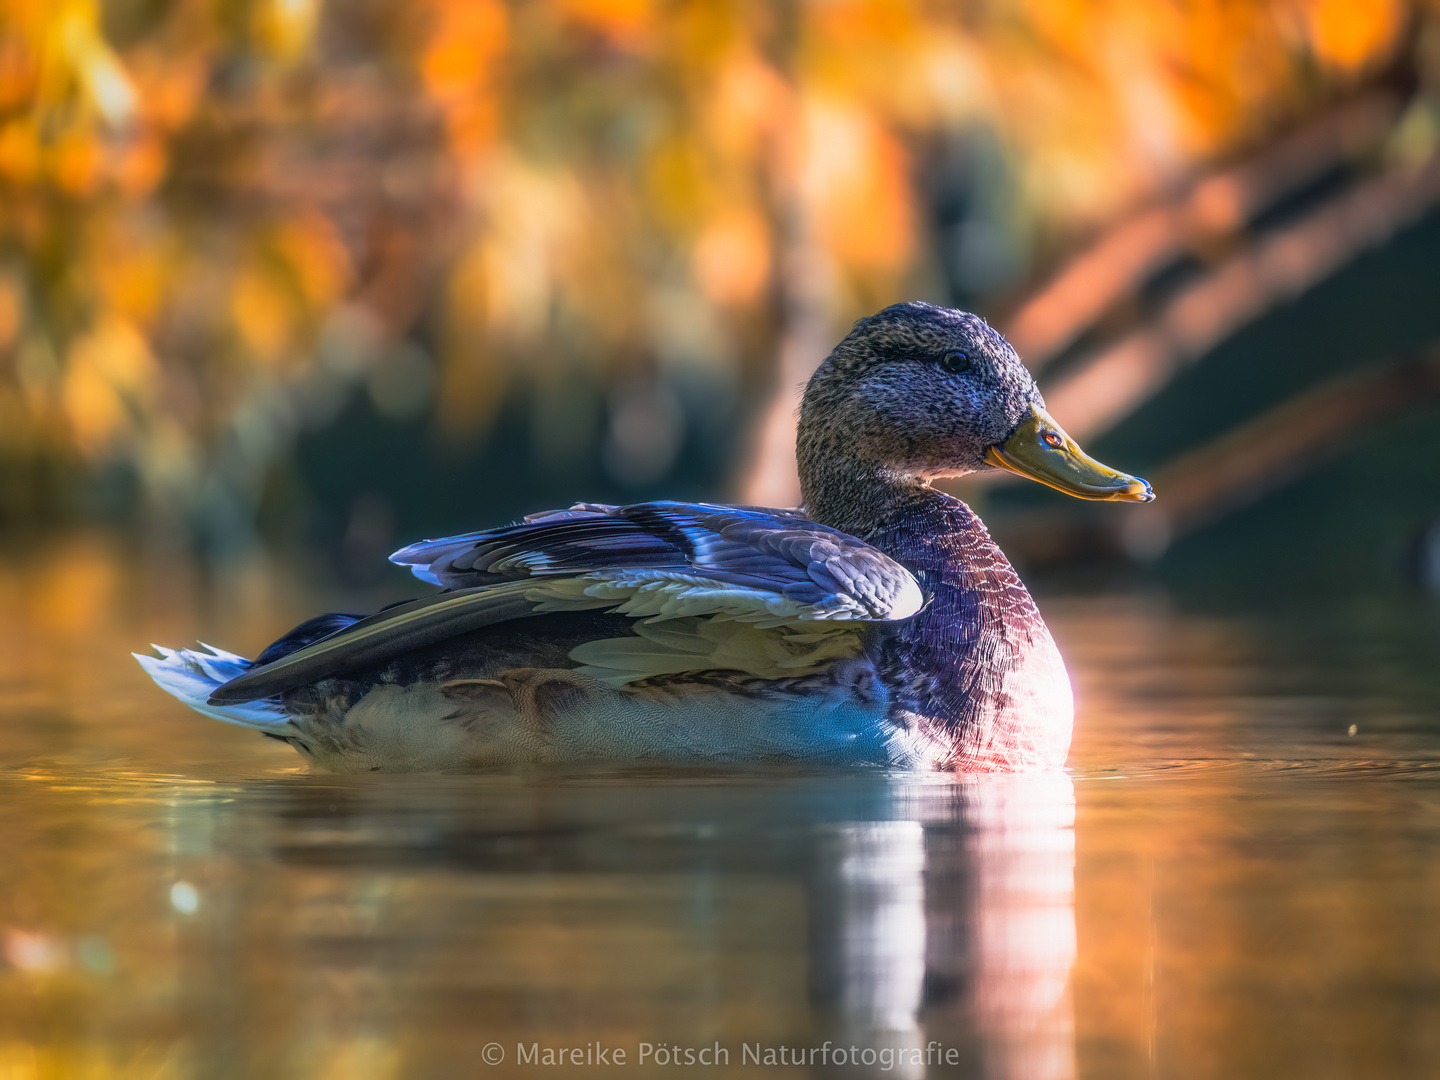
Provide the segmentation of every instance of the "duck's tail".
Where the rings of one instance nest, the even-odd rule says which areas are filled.
[[[235,705],[212,705],[206,700],[217,687],[249,670],[254,664],[249,660],[202,643],[204,650],[172,650],[156,645],[152,647],[161,655],[157,657],[134,653],[135,658],[160,687],[197,711],[213,718],[275,735],[293,733],[286,714],[279,703],[270,699],[262,699]]]

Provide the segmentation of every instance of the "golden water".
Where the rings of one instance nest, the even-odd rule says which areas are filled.
[[[1429,1077],[1440,1074],[1440,653],[1433,611],[1358,608],[1335,629],[1282,620],[1180,616],[1154,597],[1048,603],[1080,688],[1081,713],[1070,777],[1000,780],[774,771],[552,770],[521,775],[339,778],[308,774],[289,748],[194,715],[151,686],[127,650],[199,638],[250,651],[321,603],[288,575],[259,569],[218,583],[92,537],[9,558],[0,572],[0,1077],[391,1078],[634,1075],[978,1076],[1032,1079]],[[662,1063],[674,1047],[729,1055],[719,1067]],[[814,1066],[765,1065],[803,1054]],[[613,1064],[586,1064],[600,1047]]]

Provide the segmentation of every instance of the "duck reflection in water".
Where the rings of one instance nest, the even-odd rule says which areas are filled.
[[[1074,958],[1072,789],[1065,775],[957,780],[870,774],[789,776],[755,773],[504,777],[290,787],[269,827],[264,859],[291,880],[289,937],[276,943],[293,999],[311,1002],[295,1038],[389,1047],[401,1075],[450,1075],[484,1046],[609,1044],[723,1045],[737,1066],[746,1046],[813,1051],[820,1076],[820,1047],[874,1049],[873,1066],[834,1068],[837,1075],[923,1076],[938,1075],[1064,1080],[1074,1076],[1073,1023],[1068,981]],[[213,962],[221,942],[243,951],[249,926],[205,928],[193,972],[195,996],[253,965]],[[216,897],[201,913],[239,921],[248,907]],[[217,840],[256,853],[253,818],[246,836]]]
[[[921,820],[887,820],[837,826],[810,901],[812,928],[810,959],[812,998],[831,1013],[837,1044],[894,1048],[898,1075],[924,1076],[927,1067],[964,1065],[963,1075],[1011,1080],[1066,1080],[1074,1076],[1074,1024],[1068,983],[1076,952],[1073,900],[1073,788],[1067,776],[1056,774],[1020,779],[982,779],[960,785],[948,814]]]
[[[968,771],[1058,768],[1069,750],[1072,703],[1066,671],[1037,606],[970,508],[930,486],[934,478],[1004,468],[1086,500],[1150,501],[1149,484],[1090,460],[1045,411],[1036,385],[1011,346],[977,315],[911,302],[861,320],[818,368],[805,391],[796,444],[804,507],[782,510],[665,501],[621,507],[589,504],[533,515],[524,524],[411,545],[391,557],[445,591],[361,618],[330,613],[303,623],[250,661],[218,650],[168,650],[138,658],[160,685],[203,713],[285,740],[316,764],[336,772],[400,772],[583,760],[786,761]]]

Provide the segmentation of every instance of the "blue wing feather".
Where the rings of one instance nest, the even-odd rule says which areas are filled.
[[[863,541],[788,511],[698,503],[654,502],[618,507],[580,504],[570,510],[533,515],[523,524],[410,545],[390,557],[423,579],[451,588],[472,588],[530,577],[554,577],[635,568],[692,573],[705,580],[771,592],[800,603],[821,604],[828,598],[847,594],[863,601],[881,618],[913,614],[914,579],[897,563]]]

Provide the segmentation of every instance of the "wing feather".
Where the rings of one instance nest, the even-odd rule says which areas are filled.
[[[789,512],[699,503],[653,502],[620,507],[586,504],[533,516],[521,525],[418,543],[396,552],[390,559],[450,591],[383,610],[247,672],[216,689],[212,703],[231,704],[273,695],[327,676],[379,664],[404,653],[488,625],[537,614],[603,607],[645,622],[644,646],[614,646],[611,657],[633,655],[622,667],[654,670],[685,662],[715,661],[727,652],[711,638],[725,622],[747,624],[756,632],[783,627],[785,640],[811,658],[823,652],[813,643],[856,623],[907,619],[924,605],[918,581],[898,563],[861,540]],[[773,656],[763,670],[781,670],[787,663]],[[662,636],[658,624],[675,622],[674,636]],[[726,631],[736,641],[751,640],[751,632]],[[716,625],[697,631],[690,621]],[[743,670],[759,670],[747,659]]]
[[[625,574],[687,574],[707,585],[736,586],[828,612],[849,611],[852,618],[881,621],[908,618],[924,603],[917,581],[904,567],[861,540],[786,511],[696,503],[653,502],[621,507],[580,504],[570,510],[534,515],[523,525],[411,545],[390,557],[426,580],[452,588],[470,588],[525,577]]]
[[[533,582],[521,581],[493,587],[454,591],[393,606],[267,664],[258,666],[220,686],[210,696],[210,705],[232,704],[268,697],[336,673],[387,661],[393,657],[468,631],[536,613],[549,591]],[[570,606],[606,607],[604,600],[593,600],[586,606],[571,600]]]

